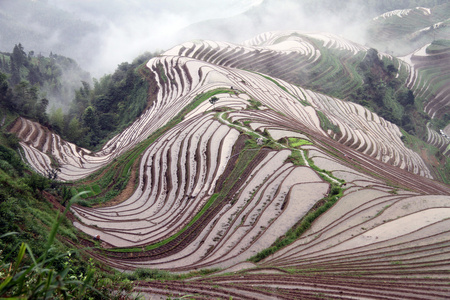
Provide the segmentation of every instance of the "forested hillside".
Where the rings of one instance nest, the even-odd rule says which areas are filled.
[[[4,73],[7,77],[7,82],[12,89],[21,84],[23,88],[36,88],[37,98],[44,98],[48,100],[48,108],[60,108],[67,110],[74,97],[74,90],[80,87],[82,81],[91,82],[91,78],[88,72],[81,69],[73,59],[59,55],[51,53],[46,57],[32,50],[27,50],[19,43],[13,47],[11,52],[0,52],[0,72]],[[11,103],[16,110],[24,109],[23,113],[27,114],[27,108],[18,103]],[[30,101],[23,99],[24,102]],[[25,81],[27,84],[21,83]]]
[[[10,111],[39,122],[43,125],[48,127],[68,140],[76,143],[80,146],[92,149],[101,143],[103,139],[124,128],[138,116],[147,105],[147,93],[149,88],[145,80],[145,70],[137,67],[155,55],[149,53],[141,55],[131,63],[122,63],[113,74],[103,76],[99,79],[91,79],[88,73],[80,69],[75,60],[51,53],[49,57],[37,55],[31,50],[27,55],[22,45],[18,44],[14,48],[12,53],[0,53],[0,69],[2,89],[1,104]]]

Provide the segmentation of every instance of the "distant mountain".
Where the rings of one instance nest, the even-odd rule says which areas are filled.
[[[228,18],[218,18],[213,13],[208,20],[187,27],[175,35],[172,31],[176,26],[176,12],[160,10],[156,3],[133,2],[125,4],[119,1],[95,1],[84,3],[70,1],[26,0],[3,0],[0,5],[0,25],[3,30],[0,34],[0,51],[9,51],[16,44],[21,43],[27,49],[31,49],[46,56],[51,52],[73,58],[84,68],[97,76],[102,75],[106,70],[113,71],[116,66],[124,60],[131,60],[141,53],[168,47],[180,42],[193,39],[204,39],[219,40],[239,43],[265,31],[276,30],[293,30],[330,32],[383,51],[387,48],[392,51],[405,48],[398,45],[399,36],[386,35],[379,31],[390,24],[380,23],[381,19],[374,23],[370,20],[394,10],[413,9],[418,6],[433,9],[433,14],[423,21],[402,34],[413,35],[415,31],[444,22],[448,12],[445,8],[446,0],[394,1],[360,0],[342,1],[320,0],[316,1],[308,0],[295,1],[289,0],[266,0],[244,13]],[[444,31],[442,26],[430,35],[443,39],[448,37],[448,31]],[[423,40],[423,34],[415,38],[420,42],[433,40],[428,37]],[[176,8],[177,4],[173,2],[169,7]],[[403,51],[394,55],[407,54]],[[159,30],[165,31],[161,36]]]

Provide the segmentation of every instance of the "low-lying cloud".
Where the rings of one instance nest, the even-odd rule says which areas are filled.
[[[180,30],[196,22],[217,18],[225,18],[242,13],[252,6],[258,4],[262,0],[230,0],[214,2],[204,0],[196,1],[178,1],[174,0],[162,1],[151,1],[135,0],[131,1],[115,0],[96,0],[86,1],[64,0],[48,0],[48,4],[69,12],[83,20],[95,24],[100,29],[96,36],[85,40],[86,44],[95,37],[95,44],[99,45],[98,53],[93,55],[87,66],[82,62],[83,67],[87,67],[94,76],[98,76],[113,71],[118,64],[124,61],[130,61],[145,51],[158,51],[167,49],[182,41],[182,37],[176,35]]]
[[[342,1],[320,0],[225,0],[218,1],[202,0],[183,1],[174,0],[1,0],[0,9],[0,27],[12,24],[19,28],[13,35],[17,35],[17,41],[9,38],[9,44],[3,41],[0,31],[0,51],[11,51],[14,44],[21,42],[26,49],[47,55],[51,52],[75,58],[82,67],[96,77],[112,72],[122,62],[126,61],[130,62],[140,54],[147,51],[153,52],[165,50],[179,43],[194,39],[208,39],[241,42],[265,31],[278,30],[320,31],[334,33],[363,44],[365,43],[365,30],[362,20],[369,20],[375,16],[368,7],[377,8],[377,0],[354,0]]]

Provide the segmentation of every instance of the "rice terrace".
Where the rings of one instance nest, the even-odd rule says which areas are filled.
[[[183,42],[152,57],[130,71],[141,80],[140,91],[144,91],[142,110],[131,122],[97,149],[78,145],[39,120],[6,112],[0,115],[2,133],[10,139],[16,135],[20,156],[29,170],[45,177],[53,169],[55,181],[65,196],[45,190],[39,193],[55,210],[63,211],[70,198],[84,191],[65,216],[73,233],[58,233],[57,239],[70,248],[79,249],[81,257],[93,259],[98,269],[127,274],[144,270],[150,275],[133,280],[133,292],[152,299],[450,299],[450,41],[449,21],[450,3],[387,12],[370,21],[372,45],[402,41],[413,46],[409,55],[399,55],[357,43],[332,33],[285,30],[263,32],[242,43],[203,39]],[[442,38],[422,44],[428,25],[431,21]],[[383,91],[384,98],[379,98],[372,87]],[[393,29],[401,24],[403,32]],[[2,178],[2,189],[8,186]]]

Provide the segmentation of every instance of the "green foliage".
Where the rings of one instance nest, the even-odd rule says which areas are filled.
[[[301,150],[293,150],[290,156],[288,157],[286,161],[289,162],[293,163],[295,165],[301,166],[305,166],[306,164],[306,163],[302,155]]]
[[[428,46],[426,50],[427,53],[433,53],[440,50],[445,50],[448,48],[450,48],[450,40],[446,40],[440,39],[442,40],[436,40],[431,43],[432,44]]]
[[[157,65],[159,73],[159,75],[161,79],[164,83],[168,81],[168,79],[165,73],[165,71],[164,67],[162,63],[158,63]]]
[[[55,109],[53,106],[52,109],[50,111],[49,119],[53,130],[54,130],[57,132],[62,132],[62,131],[64,128],[64,114],[61,108]]]
[[[47,100],[38,104],[44,106],[42,110],[44,113],[46,106],[50,103],[59,107],[67,108],[73,96],[73,90],[78,87],[81,80],[89,80],[89,74],[81,69],[73,59],[51,53],[49,57],[45,57],[40,54],[35,56],[33,51],[29,51],[27,56],[23,47],[20,43],[14,46],[12,53],[0,53],[0,71],[8,75],[7,80],[12,88],[24,81],[30,85],[38,87],[38,97]],[[47,120],[40,118],[36,118],[40,122],[44,124]]]
[[[290,137],[289,139],[288,137],[289,146],[292,147],[298,147],[304,145],[311,145],[313,144],[309,141],[304,139],[292,137]]]
[[[377,50],[373,49],[369,49],[366,56],[359,65],[359,72],[364,79],[364,84],[353,92],[348,99],[365,106],[387,120],[397,125],[402,127],[407,131],[424,139],[425,132],[424,128],[428,118],[425,114],[420,113],[413,93],[403,85],[405,74],[396,68],[395,61],[383,60],[379,58]]]
[[[46,112],[48,100],[44,98],[39,99],[39,90],[37,85],[32,85],[26,81],[21,81],[11,88],[6,80],[6,75],[0,72],[0,105],[6,108],[7,110],[12,111],[29,118],[44,123],[48,122],[48,118]]]
[[[218,89],[197,95],[193,101],[188,105],[173,119],[153,133],[149,138],[138,145],[118,158],[109,166],[105,169],[100,170],[87,179],[91,182],[88,186],[84,186],[83,182],[76,183],[77,189],[73,188],[71,194],[74,195],[78,192],[83,191],[94,191],[92,193],[85,195],[86,201],[80,201],[79,204],[85,206],[90,206],[94,204],[104,203],[116,197],[127,184],[130,176],[130,171],[133,164],[150,145],[165,132],[180,122],[186,114],[194,109],[203,102],[220,93],[229,93],[229,89]],[[96,185],[101,191],[101,193],[95,193]]]
[[[210,98],[209,101],[213,106],[219,99],[218,97],[214,96]]]
[[[330,191],[327,197],[318,202],[320,204],[317,205],[292,228],[288,230],[284,236],[280,238],[278,238],[272,246],[263,250],[252,257],[249,260],[253,262],[257,262],[265,258],[274,253],[280,249],[292,243],[297,239],[311,226],[312,222],[334,205],[341,196],[342,196],[343,190],[341,187],[336,184],[331,184]]]
[[[258,110],[259,108],[262,104],[260,101],[256,101],[256,100],[251,99],[247,101],[250,103],[250,104],[248,108],[251,109],[253,109]]]
[[[10,148],[8,148],[2,145],[0,145],[0,161],[3,161],[12,167],[16,173],[17,172],[20,175],[22,175],[24,170],[25,170],[25,166],[23,162],[17,154],[17,153]]]
[[[112,135],[122,130],[132,122],[140,115],[147,105],[149,84],[147,80],[143,77],[148,75],[143,63],[154,55],[150,53],[146,53],[135,60],[132,64],[126,63],[121,63],[112,75],[106,75],[98,80],[94,80],[94,84],[93,89],[87,82],[83,82],[83,86],[75,92],[75,98],[68,113],[64,117],[65,122],[63,127],[58,131],[59,125],[55,128],[59,134],[68,140],[86,148],[92,149],[96,149],[100,146]]]
[[[133,286],[132,282],[123,275],[117,274],[106,274],[96,269],[92,258],[85,262],[78,251],[69,251],[63,252],[55,251],[55,245],[57,232],[65,221],[65,216],[70,208],[70,204],[82,195],[77,195],[69,204],[62,215],[58,215],[50,225],[51,229],[46,242],[41,244],[42,249],[38,255],[27,242],[21,242],[5,256],[5,252],[0,254],[0,275],[3,280],[0,286],[0,297],[27,299],[51,299],[60,298],[91,299],[95,298],[106,299],[128,299]],[[14,231],[1,235],[0,239],[4,240],[18,235]]]
[[[167,271],[160,270],[156,269],[141,268],[137,268],[131,275],[128,275],[128,278],[132,280],[147,280],[145,281],[152,280],[164,280],[173,278],[173,275]]]
[[[432,127],[435,131],[439,132],[439,130],[445,128],[449,123],[450,125],[450,113],[446,113],[442,115],[441,118],[434,118],[430,120]]]
[[[433,172],[433,176],[437,179],[447,184],[450,184],[450,158],[444,156],[440,153],[439,149],[423,141],[414,135],[408,134],[405,130],[401,130],[403,135],[402,140],[405,145],[414,151],[421,154],[426,162],[434,161],[439,163],[433,165],[433,167],[429,169]]]
[[[317,110],[316,112],[319,118],[320,122],[320,124],[323,130],[326,131],[330,130],[337,134],[338,134],[341,132],[339,127],[331,122],[326,116],[325,114],[320,111]]]
[[[51,247],[55,240],[57,230],[70,206],[68,205],[62,216],[57,217],[53,225],[42,253],[39,257],[35,256],[30,246],[26,243],[22,242],[19,247],[18,254],[14,260],[10,254],[2,258],[0,268],[4,279],[0,286],[0,297],[25,297],[30,299],[37,298],[52,298],[60,296],[67,298],[71,295],[83,296],[93,275],[92,271],[88,272],[83,281],[71,279],[67,277],[70,271],[69,267],[58,270],[54,268],[54,263],[67,254],[54,255],[53,251]],[[13,234],[11,233],[0,236],[3,238]],[[24,256],[28,254],[27,260]]]
[[[0,104],[9,110],[48,126],[65,139],[83,147],[94,149],[99,146],[109,137],[128,126],[147,106],[149,83],[143,77],[148,75],[142,65],[155,54],[145,53],[134,60],[132,64],[126,63],[120,64],[113,75],[106,75],[98,80],[94,80],[94,88],[89,84],[90,76],[80,75],[76,82],[81,82],[81,87],[77,86],[74,92],[75,86],[70,82],[65,82],[64,78],[70,78],[66,72],[81,74],[77,65],[73,60],[54,54],[50,54],[49,58],[31,55],[26,57],[20,44],[14,48],[13,54],[1,54],[0,83]],[[46,113],[47,108],[52,101],[40,96],[45,93],[50,99],[55,98],[60,99],[68,97],[74,97],[57,106],[51,105],[50,118]],[[3,61],[6,57],[12,66],[4,67]],[[21,70],[25,70],[26,75],[20,75]],[[64,108],[70,107],[68,111],[64,112]],[[11,74],[11,70],[17,70],[17,72]]]

